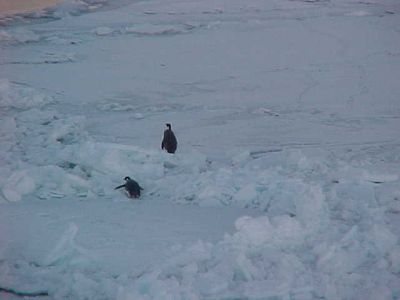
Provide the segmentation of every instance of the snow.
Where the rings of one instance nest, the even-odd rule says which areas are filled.
[[[393,0],[363,2],[348,0],[322,1],[194,1],[189,0],[91,1],[67,1],[43,11],[5,19],[0,36],[0,298],[11,299],[315,299],[398,299],[400,295],[400,191],[399,88],[400,52],[398,18],[400,6]],[[127,175],[134,179],[144,188],[141,199],[128,199],[121,190],[114,190]],[[172,155],[160,150],[165,123],[171,123],[178,140],[178,151]]]

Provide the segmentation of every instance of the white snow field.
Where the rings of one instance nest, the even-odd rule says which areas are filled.
[[[96,299],[139,300],[143,299],[270,300],[348,299],[399,300],[400,294],[400,3],[394,0],[310,0],[306,1],[286,0],[100,0],[80,1],[66,0],[62,4],[34,13],[0,17],[0,201],[0,299]],[[174,155],[161,151],[160,146],[165,123],[171,123],[178,140],[178,150]],[[144,188],[140,199],[128,199],[116,186],[122,184],[125,176],[133,177]]]

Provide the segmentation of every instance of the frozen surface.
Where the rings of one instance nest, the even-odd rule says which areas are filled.
[[[396,300],[400,298],[400,74],[400,5],[395,1],[242,1],[192,1],[188,0],[110,1],[69,1],[40,12],[1,19],[0,44],[0,298],[11,299],[281,299],[381,299]],[[145,189],[140,200],[131,200],[114,188],[130,175]],[[161,151],[160,146],[164,125],[170,122],[178,140],[178,151],[174,156]]]

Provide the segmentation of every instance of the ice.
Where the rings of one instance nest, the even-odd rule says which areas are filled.
[[[169,26],[164,25],[154,24],[147,24],[143,25],[139,25],[127,27],[123,30],[124,33],[141,35],[150,36],[167,35],[171,35],[183,33],[188,32],[188,31],[193,28],[189,26],[181,26],[177,25],[175,26],[167,25]]]
[[[249,184],[241,188],[235,193],[233,201],[237,203],[255,203],[257,200],[258,196],[258,192],[255,185],[253,184]]]
[[[70,117],[70,118],[58,120],[54,120],[52,123],[52,129],[49,135],[47,144],[58,143],[66,145],[76,144],[84,140],[85,136],[85,132],[83,130],[83,117]]]
[[[255,221],[248,217],[243,217],[235,221],[235,226],[238,231],[234,236],[235,240],[239,240],[240,242],[249,246],[258,246],[265,243],[269,242],[273,237],[273,228],[269,221],[269,219],[266,215],[265,217],[261,217]]]
[[[94,30],[94,33],[100,36],[108,35],[113,33],[113,29],[112,29],[108,27],[102,26],[104,27],[99,27]]]
[[[17,171],[12,174],[6,181],[3,186],[3,193],[8,201],[17,201],[21,200],[22,196],[31,193],[35,190],[36,186],[35,182],[32,177],[28,175],[26,171]]]
[[[243,217],[236,221],[235,226],[238,232],[234,234],[232,238],[234,239],[236,243],[245,245],[248,247],[260,246],[264,244],[269,244],[283,249],[295,245],[300,245],[304,240],[304,230],[301,225],[296,219],[286,215],[282,215],[284,216],[274,217],[271,222],[267,216],[257,218]]]
[[[371,15],[371,13],[368,13],[370,12],[363,10],[359,10],[361,11],[355,11],[348,14],[350,16],[363,17]]]
[[[47,12],[54,17],[58,18],[67,17],[73,15],[78,15],[87,12],[101,4],[105,2],[104,0],[87,0],[77,1],[71,0],[67,0],[62,2],[61,3],[49,8]]]
[[[278,117],[279,115],[278,113],[274,112],[267,108],[261,107],[256,109],[251,113],[255,114],[264,115],[264,114],[270,116]]]
[[[14,40],[19,43],[26,43],[33,42],[37,42],[40,40],[40,36],[38,35],[34,32],[29,30],[23,29],[18,29],[14,31],[9,33],[9,34],[12,38]]]
[[[2,154],[8,152],[12,146],[15,140],[15,133],[17,130],[16,120],[12,117],[5,117],[0,120],[0,137],[2,142],[1,146],[2,152]]]
[[[389,256],[389,267],[392,273],[397,274],[399,274],[400,272],[400,251],[399,247],[397,247],[390,251]]]
[[[13,40],[12,39],[11,33],[10,35],[7,31],[3,30],[0,30],[0,42],[9,41]]]
[[[366,171],[365,171],[363,175],[364,180],[369,181],[375,183],[390,182],[394,181],[398,181],[398,176],[394,174],[372,174]]]
[[[375,224],[371,230],[371,234],[370,239],[371,239],[371,243],[377,247],[376,251],[386,255],[388,253],[395,247],[398,241],[398,238],[387,228],[383,225],[379,225]]]
[[[40,107],[51,102],[52,101],[51,97],[45,95],[37,92],[33,89],[29,87],[21,86],[15,83],[10,82],[8,79],[0,79],[0,107],[3,109],[27,109],[36,107]]]
[[[88,260],[88,251],[77,245],[74,240],[79,228],[75,223],[71,223],[68,228],[63,234],[60,240],[55,246],[47,255],[44,259],[42,263],[46,266],[62,265],[64,267],[71,264],[80,265],[85,264],[84,260]],[[79,276],[79,274],[76,275]]]

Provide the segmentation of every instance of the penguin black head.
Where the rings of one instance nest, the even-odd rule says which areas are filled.
[[[126,181],[130,180],[132,179],[128,176],[127,176],[123,179]]]
[[[171,129],[171,124],[170,123],[166,123],[166,127],[167,126],[170,131]]]

